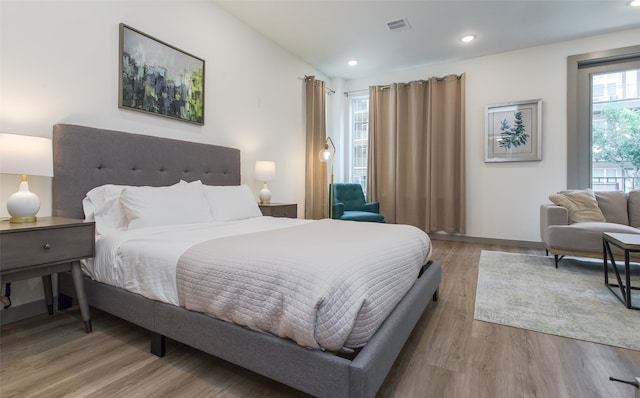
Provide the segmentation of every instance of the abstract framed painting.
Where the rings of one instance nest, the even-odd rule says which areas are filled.
[[[143,112],[200,125],[204,125],[204,105],[205,61],[122,23],[119,27],[119,89],[118,108]]]
[[[485,126],[485,162],[541,161],[542,157],[542,99],[535,99],[490,105],[486,107]]]

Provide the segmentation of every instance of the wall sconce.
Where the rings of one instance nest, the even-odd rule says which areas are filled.
[[[327,137],[325,141],[324,149],[319,152],[319,157],[321,162],[325,163],[331,161],[331,172],[330,176],[329,197],[329,218],[332,219],[333,217],[333,194],[334,172],[334,161],[336,150],[336,148],[331,138],[332,137]],[[331,151],[329,148],[329,144],[331,144]]]
[[[269,204],[271,197],[271,191],[268,189],[267,182],[274,179],[276,173],[275,162],[271,161],[256,161],[255,166],[255,178],[260,181],[263,181],[263,187],[259,193],[260,204]]]
[[[11,195],[7,201],[7,210],[11,216],[10,223],[27,223],[36,221],[36,215],[40,208],[40,201],[37,195],[30,191],[26,175],[32,175],[53,177],[53,166],[52,143],[50,139],[38,137],[4,133],[0,133],[0,174],[17,174],[22,176],[18,191]]]

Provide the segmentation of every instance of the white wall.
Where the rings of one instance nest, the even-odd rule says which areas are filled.
[[[50,137],[53,124],[68,123],[240,148],[242,155],[242,182],[250,185],[257,195],[261,184],[253,179],[255,160],[275,160],[278,176],[270,184],[273,202],[297,202],[300,214],[304,214],[304,169],[305,143],[303,82],[298,78],[308,74],[324,78],[311,67],[235,19],[215,5],[204,1],[1,1],[0,6],[0,131],[4,132]],[[117,108],[118,70],[118,27],[122,22],[205,60],[205,125],[201,126]],[[43,298],[38,279],[13,284],[14,305]],[[43,200],[39,216],[51,215],[51,179],[31,177],[29,186]],[[0,180],[0,217],[6,217],[6,198],[17,189],[19,177],[3,175]]]
[[[466,73],[466,136],[467,236],[539,242],[539,204],[548,201],[549,194],[566,188],[567,154],[566,130],[567,122],[567,57],[572,55],[636,45],[640,36],[640,28],[621,32],[504,53],[457,62],[427,66],[384,74],[366,79],[348,81],[345,87],[347,91],[364,89],[371,85],[378,85],[422,79],[450,74]],[[537,162],[484,163],[485,107],[490,104],[533,99],[542,98],[543,160]]]

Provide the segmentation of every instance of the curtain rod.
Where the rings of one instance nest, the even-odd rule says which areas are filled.
[[[335,94],[335,90],[334,90],[330,88],[325,86],[325,90],[327,90],[329,94],[330,95]],[[299,80],[305,81],[309,78],[315,76],[307,76],[303,77],[298,77]]]
[[[456,75],[452,74],[442,77],[432,77],[426,80],[418,80],[406,83],[396,83],[396,84],[404,86],[408,85],[413,82],[418,82],[419,84],[423,84],[428,82],[431,80],[440,81],[444,81],[446,78],[454,76],[459,81],[462,77],[462,75]],[[381,89],[388,89],[392,86],[390,84],[388,85],[379,85],[375,87],[377,87]]]
[[[369,91],[368,87],[367,89],[361,89],[357,90],[345,91],[344,94],[345,96],[349,96],[351,94],[363,92],[367,92]]]

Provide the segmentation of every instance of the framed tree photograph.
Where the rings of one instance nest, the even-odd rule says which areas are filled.
[[[542,99],[519,101],[514,102],[490,105],[486,107],[485,146],[485,162],[541,161],[542,157],[542,117],[541,113],[542,107]]]
[[[204,125],[204,93],[205,61],[122,23],[119,27],[119,93],[118,104],[119,108],[138,111],[175,119],[200,125]]]

